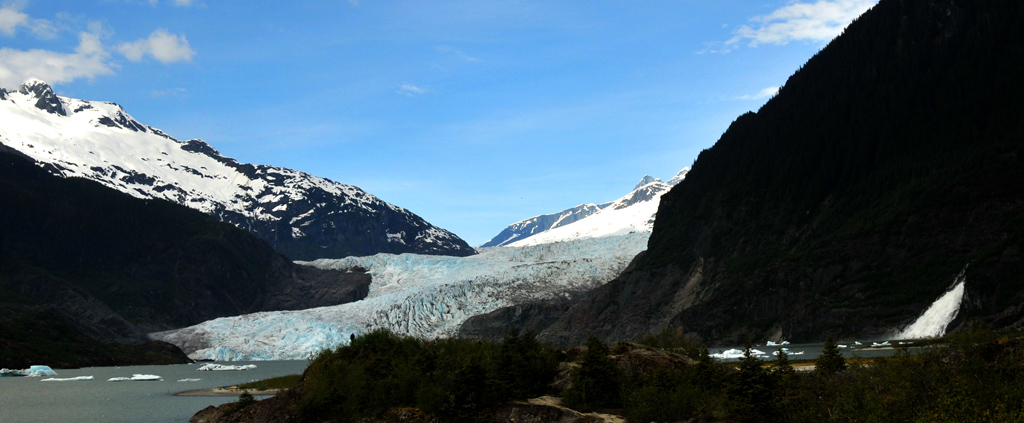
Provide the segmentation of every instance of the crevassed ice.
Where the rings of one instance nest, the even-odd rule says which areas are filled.
[[[367,298],[358,302],[298,311],[266,312],[212,320],[190,327],[150,336],[179,345],[194,359],[231,360],[304,359],[323,349],[347,343],[351,334],[362,334],[378,328],[386,328],[396,333],[430,339],[454,336],[466,319],[507,306],[533,301],[559,298],[588,291],[615,278],[646,245],[649,233],[635,233],[626,235],[584,239],[526,247],[498,247],[481,249],[480,254],[468,257],[457,257],[408,254],[378,254],[374,256],[315,261],[309,264],[323,268],[345,269],[357,266],[366,268],[373,278]],[[202,347],[188,351],[189,345]]]

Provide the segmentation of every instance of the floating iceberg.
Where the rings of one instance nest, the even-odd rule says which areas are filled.
[[[792,351],[787,348],[781,348],[781,349],[772,353],[772,355],[779,356],[780,352],[784,352],[788,355],[802,355],[806,352],[802,351]]]
[[[767,341],[766,344],[766,346],[777,346],[780,345],[772,341]]]
[[[41,382],[57,382],[80,381],[89,381],[95,378],[92,376],[78,376],[80,377],[64,378],[52,378],[42,379]]]
[[[0,369],[0,376],[7,377],[15,376],[32,377],[53,376],[57,376],[57,373],[48,366],[42,365],[33,365],[28,369],[17,370],[15,369]]]
[[[156,375],[138,374],[134,374],[131,378],[125,377],[115,377],[107,380],[113,382],[130,381],[163,381],[162,377]]]
[[[184,378],[186,379],[181,379],[177,381],[179,382],[197,382],[203,380],[200,378]]]
[[[837,348],[843,349],[844,348],[848,348],[848,345],[840,344],[839,345],[838,343]]]
[[[873,342],[871,346],[874,347],[882,347],[889,346],[891,345],[889,341],[885,341],[881,343],[875,342]]]
[[[738,359],[744,357],[744,350],[738,349],[730,349],[724,351],[720,353],[712,354],[708,354],[712,357],[718,359]],[[755,349],[751,349],[751,356],[767,356],[768,354],[762,351]]]
[[[209,363],[198,368],[197,371],[237,371],[255,369],[257,366],[253,364],[243,365],[225,365],[213,363]]]

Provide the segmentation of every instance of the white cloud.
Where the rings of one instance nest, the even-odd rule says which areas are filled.
[[[51,39],[57,36],[58,30],[50,21],[43,19],[34,19],[19,10],[18,6],[11,5],[0,8],[0,34],[7,36],[14,36],[19,27],[26,27],[40,39]]]
[[[0,8],[0,33],[1,33],[7,36],[12,36],[15,34],[17,27],[27,24],[29,19],[28,15],[21,12],[15,8],[10,6]]]
[[[79,37],[80,43],[72,54],[43,50],[31,50],[25,51],[8,48],[0,48],[0,87],[14,87],[31,78],[37,78],[52,84],[66,83],[81,78],[91,79],[97,76],[113,74],[112,65],[106,61],[110,54],[103,48],[98,32],[80,32]]]
[[[756,94],[750,95],[744,95],[736,98],[742,100],[757,100],[771,97],[777,94],[780,88],[781,87],[769,87],[763,89]]]
[[[160,28],[151,34],[147,39],[143,39],[130,43],[122,43],[116,49],[130,61],[140,61],[148,54],[164,64],[182,61],[191,61],[196,52],[190,46],[187,39],[182,35],[171,34]]]
[[[152,97],[174,97],[185,96],[187,92],[186,88],[172,88],[164,90],[154,90],[152,93]]]
[[[784,45],[792,41],[806,40],[811,41],[828,41],[841,34],[847,25],[876,4],[878,0],[822,0],[812,3],[801,2],[791,0],[788,4],[768,14],[750,19],[753,25],[742,25],[734,31],[734,37],[724,43],[722,48],[710,47],[703,52],[728,52],[738,47],[741,42],[749,40],[748,46],[756,47],[762,44]]]
[[[464,53],[460,50],[450,46],[445,45],[441,45],[436,47],[437,51],[443,53],[450,53],[454,54],[464,60],[471,62],[479,62],[480,59],[470,56]]]
[[[399,88],[398,93],[403,95],[412,96],[425,94],[428,90],[409,84],[402,84]]]

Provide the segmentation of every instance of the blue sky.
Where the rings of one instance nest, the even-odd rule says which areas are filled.
[[[200,138],[239,161],[288,167],[360,187],[386,201],[402,206],[478,246],[515,221],[585,203],[611,201],[627,193],[646,173],[667,180],[712,145],[738,114],[759,108],[785,79],[876,0],[760,1],[404,1],[340,0],[319,1],[109,0],[54,1],[0,1],[0,86],[15,87],[32,76],[49,81],[61,96],[117,102],[136,118],[181,139]]]

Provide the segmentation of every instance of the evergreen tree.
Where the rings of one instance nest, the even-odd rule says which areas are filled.
[[[847,366],[836,343],[830,335],[824,345],[822,353],[815,362],[816,372],[822,375],[831,375],[846,370]]]
[[[773,365],[773,375],[775,375],[777,380],[778,380],[784,384],[788,384],[795,376],[795,371],[789,360],[788,355],[784,350],[780,349],[777,354],[775,363]]]
[[[771,376],[764,367],[764,361],[753,355],[749,343],[745,348],[744,355],[739,364],[739,370],[735,375],[729,390],[729,394],[735,401],[734,416],[733,420],[740,421],[767,421],[773,414],[773,406],[774,382]]]
[[[573,386],[565,392],[563,400],[567,406],[584,411],[588,411],[599,408],[614,408],[621,405],[620,392],[620,379],[618,370],[608,356],[609,352],[607,346],[595,337],[591,336],[586,343],[587,350],[584,354],[580,367],[573,375]]]

